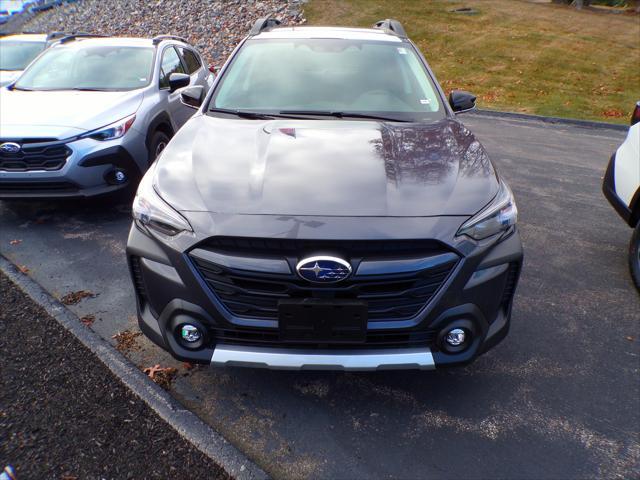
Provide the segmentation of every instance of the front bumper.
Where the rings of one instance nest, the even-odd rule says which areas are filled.
[[[368,371],[399,369],[415,369],[428,370],[435,369],[435,364],[433,356],[429,348],[415,349],[373,350],[358,351],[342,350],[312,350],[279,348],[268,348],[219,344],[215,346],[211,360],[211,365],[226,366],[236,366],[285,370],[323,370]]]
[[[521,268],[523,254],[519,234],[515,229],[505,236],[481,242],[459,239],[449,246],[461,256],[453,271],[417,316],[397,322],[369,321],[368,333],[413,339],[405,345],[388,345],[378,348],[375,344],[314,346],[288,345],[277,341],[278,322],[257,318],[247,318],[231,315],[203,280],[187,253],[202,243],[202,238],[183,236],[179,239],[163,240],[132,225],[127,250],[136,292],[140,328],[150,339],[180,360],[205,364],[259,367],[300,370],[305,369],[342,370],[423,369],[466,364],[499,343],[506,335],[509,329],[513,296]],[[416,227],[424,234],[436,232],[444,238],[453,238],[456,230],[465,218],[407,220],[335,219],[327,219],[320,228],[307,219],[314,236],[343,235],[347,238],[367,237],[369,228],[384,237],[400,232],[414,238],[420,233],[411,231]],[[210,333],[203,347],[196,350],[184,349],[174,334],[180,325],[188,322],[197,324]],[[441,346],[441,332],[459,325],[473,332],[473,340],[465,350],[448,354]],[[215,220],[220,234],[244,234],[258,226],[251,222],[256,218],[242,219],[243,223],[225,223],[221,217]],[[281,222],[294,224],[301,219],[289,217],[271,218],[257,218],[260,233],[268,237],[272,227],[283,231]],[[189,218],[197,232],[197,218]],[[306,231],[302,227],[297,233],[303,237]]]
[[[39,169],[38,167],[25,169],[3,169],[0,165],[0,199],[61,198],[85,198],[106,195],[124,189],[137,182],[146,169],[148,153],[144,144],[144,137],[131,129],[125,136],[119,139],[103,142],[87,138],[70,142],[54,141],[38,144],[25,144],[25,148],[31,148],[35,145],[51,146],[53,148],[65,146],[70,152],[60,169]],[[116,168],[125,171],[128,177],[127,181],[120,183],[110,181]]]
[[[602,190],[605,197],[617,212],[629,226],[634,227],[637,221],[633,216],[630,207],[617,195],[615,187],[615,165],[616,157],[615,152],[611,157],[607,167],[603,181]]]

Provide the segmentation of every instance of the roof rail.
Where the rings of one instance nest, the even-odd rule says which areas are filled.
[[[75,32],[55,31],[48,34],[47,33],[46,41],[49,41],[58,39],[63,38],[67,36],[77,35],[80,34],[85,35],[89,35],[88,33],[84,32]]]
[[[387,19],[376,22],[372,27],[378,29],[383,29],[387,34],[394,35],[403,38],[407,38],[407,35],[401,23],[394,19]]]
[[[174,35],[157,35],[159,36],[155,36],[152,40],[153,45],[157,45],[163,41],[166,40],[175,40],[180,41],[184,43],[189,43],[187,39],[186,38]]]
[[[278,26],[282,23],[280,20],[273,18],[268,17],[263,17],[257,20],[256,21],[250,31],[249,35],[254,36],[259,34],[264,31]]]
[[[78,38],[86,38],[101,37],[105,37],[105,35],[97,34],[93,34],[81,32],[77,32],[79,33],[75,33],[67,34],[61,38],[60,37],[59,43],[62,44],[72,41],[76,40]]]

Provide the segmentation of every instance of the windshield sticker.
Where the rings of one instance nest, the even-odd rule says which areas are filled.
[[[420,99],[420,103],[424,105],[430,105],[431,102],[430,99]]]
[[[402,55],[406,55],[407,54],[407,50],[405,48],[399,47],[397,49],[398,53]]]

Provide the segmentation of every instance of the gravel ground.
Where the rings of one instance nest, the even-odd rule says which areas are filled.
[[[98,359],[4,276],[0,274],[1,307],[0,312],[0,451],[0,468],[7,464],[13,465],[19,479],[136,478],[229,478],[223,470],[180,436],[119,382]]]
[[[41,13],[23,26],[24,31],[80,31],[118,36],[134,36],[151,37],[161,34],[172,34],[186,37],[192,45],[196,46],[208,61],[217,66],[223,63],[236,45],[248,32],[256,19],[269,15],[280,20],[285,24],[300,24],[305,22],[302,9],[303,0],[118,0],[81,0],[76,3],[66,5]]]

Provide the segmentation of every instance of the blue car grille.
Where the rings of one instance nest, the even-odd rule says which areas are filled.
[[[10,153],[0,150],[0,170],[5,171],[33,171],[38,170],[53,171],[61,169],[72,152],[70,148],[64,144],[43,142],[29,142],[21,144],[21,149],[16,153]],[[8,140],[0,140],[1,144]]]

